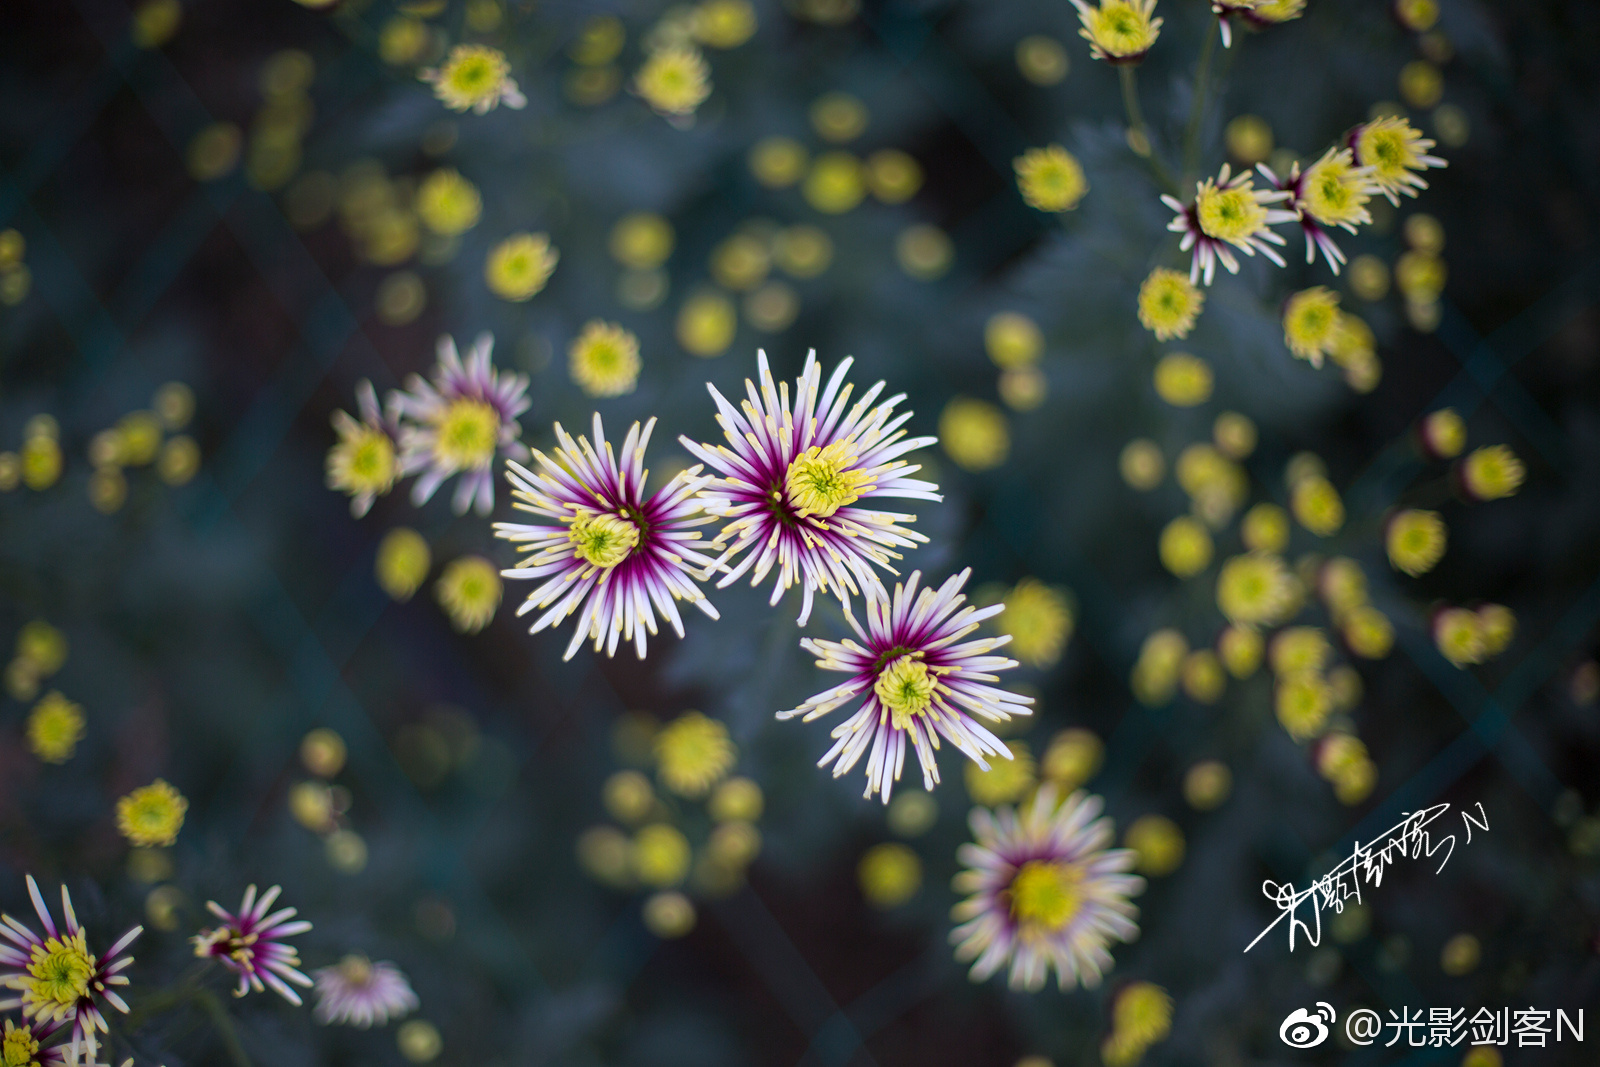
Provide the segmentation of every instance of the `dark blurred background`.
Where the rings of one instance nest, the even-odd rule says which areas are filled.
[[[356,948],[407,969],[449,1064],[931,1064],[1096,1063],[1117,981],[1151,980],[1174,996],[1172,1034],[1144,1054],[1148,1063],[1458,1062],[1466,1048],[1288,1051],[1277,1025],[1295,1007],[1600,1007],[1596,624],[1600,619],[1600,139],[1595,4],[1444,1],[1436,29],[1419,35],[1378,2],[1311,0],[1304,18],[1262,33],[1238,31],[1201,136],[1202,173],[1227,160],[1223,124],[1242,113],[1266,119],[1277,145],[1307,161],[1386,101],[1434,137],[1441,105],[1454,140],[1428,190],[1343,245],[1391,264],[1406,249],[1401,222],[1421,210],[1443,224],[1448,281],[1430,329],[1416,329],[1396,292],[1363,301],[1289,240],[1287,271],[1254,261],[1217,283],[1188,342],[1159,346],[1136,322],[1133,296],[1150,265],[1177,262],[1156,187],[1126,146],[1115,72],[1090,59],[1071,7],[1016,0],[758,5],[755,37],[710,57],[714,90],[689,129],[673,128],[624,89],[581,103],[570,46],[597,14],[621,19],[624,77],[667,8],[657,3],[510,2],[475,36],[458,6],[195,0],[170,27],[115,0],[17,1],[0,14],[0,223],[24,237],[26,278],[0,311],[0,449],[22,448],[31,417],[53,415],[66,461],[58,483],[0,495],[0,640],[43,618],[70,642],[57,686],[86,708],[88,735],[65,768],[40,767],[21,741],[30,698],[8,697],[0,714],[0,901],[26,912],[22,872],[66,881],[101,929],[148,917],[134,982],[158,985],[182,969],[202,901],[277,882],[317,928],[298,940],[311,967]],[[360,521],[322,481],[330,415],[365,377],[384,391],[431,367],[436,336],[495,332],[497,362],[532,376],[524,439],[540,446],[599,406],[616,438],[632,419],[659,416],[653,468],[675,463],[677,434],[715,434],[705,382],[738,389],[760,346],[791,377],[809,349],[909,394],[913,432],[931,434],[951,397],[980,397],[1005,412],[1010,457],[985,472],[927,455],[946,502],[917,509],[931,542],[906,563],[1005,590],[1027,575],[1073,590],[1077,631],[1058,665],[1018,673],[1040,698],[1036,720],[1014,730],[1039,756],[1058,730],[1079,726],[1105,740],[1105,763],[1090,781],[1121,828],[1153,812],[1182,828],[1185,859],[1140,898],[1142,932],[1100,991],[1027,995],[969,982],[947,945],[955,856],[971,801],[949,750],[934,828],[911,839],[921,886],[904,904],[873,907],[857,874],[865,851],[896,836],[858,778],[816,770],[828,727],[772,719],[829,683],[797,647],[794,607],[742,586],[712,594],[724,617],[652,643],[650,659],[560,658],[565,633],[528,636],[507,598],[485,632],[458,635],[425,587],[395,604],[373,578],[378,539],[402,524],[425,534],[437,566],[464,553],[513,562],[484,521],[392,493]],[[1207,577],[1181,582],[1160,567],[1155,539],[1186,501],[1170,480],[1141,495],[1117,476],[1128,439],[1149,436],[1172,458],[1226,409],[1255,420],[1251,499],[1285,501],[1284,463],[1303,449],[1320,454],[1351,515],[1339,540],[1292,549],[1357,557],[1399,636],[1391,656],[1359,665],[1365,695],[1348,717],[1379,770],[1371,796],[1348,807],[1273,719],[1267,679],[1232,682],[1221,702],[1137,703],[1127,681],[1147,634],[1171,625],[1200,647],[1221,628]],[[628,760],[615,724],[668,720],[692,707],[725,721],[766,801],[762,851],[739,890],[703,899],[687,936],[659,939],[641,920],[642,895],[597,884],[575,857],[580,833],[607,820],[601,785]],[[1240,951],[1272,917],[1261,879],[1305,880],[1415,806],[1484,803],[1491,826],[1443,870],[1399,862],[1342,936],[1290,953],[1280,938]],[[1418,416],[1447,403],[1466,416],[1471,444],[1510,443],[1529,468],[1520,494],[1488,505],[1443,504],[1452,540],[1443,564],[1417,581],[1388,570],[1378,531],[1383,512],[1411,492],[1437,504],[1446,468],[1422,462],[1411,438]],[[914,198],[832,214],[753,178],[746,155],[774,134],[825,151],[806,114],[819,95],[838,90],[859,99],[870,121],[847,151],[905,150],[925,174]],[[748,309],[725,351],[702,360],[679,345],[679,309],[714,280],[708,258],[731,233],[820,226],[834,246],[827,271],[786,285],[799,304],[792,322],[761,330]],[[95,507],[91,440],[174,379],[193,388],[200,471],[185,485],[133,468],[115,508]],[[376,171],[397,199],[439,165],[455,166],[483,191],[483,220],[456,243],[383,249],[337,206],[337,191]],[[429,49],[469,35],[505,49],[529,106],[456,116],[383,47],[391,20],[425,25]],[[1383,379],[1366,395],[1288,356],[1276,316],[1289,290],[1333,284],[1376,331]],[[257,1063],[387,1063],[427,1053],[393,1036],[327,1028],[265,995],[229,1006]],[[1208,12],[1199,0],[1163,0],[1164,31],[1138,78],[1159,152],[1177,142]],[[152,870],[131,862],[109,816],[114,798],[159,774],[191,799],[183,836]],[[596,316],[638,333],[645,369],[630,396],[592,402],[566,376],[566,345]],[[1502,657],[1466,671],[1444,661],[1426,630],[1433,605],[1486,600],[1517,612],[1517,639]],[[1046,399],[1028,411],[1003,405],[983,326],[997,310],[1022,311],[1043,328]],[[290,811],[304,734],[320,726],[345,739],[343,838],[312,833]],[[677,234],[659,303],[621,299],[607,236],[620,216],[659,212]],[[562,257],[548,288],[524,304],[498,300],[482,281],[488,247],[518,229],[549,232]],[[294,161],[256,158],[268,62],[291,48],[312,60]],[[1053,141],[1083,160],[1090,195],[1059,221],[1021,203],[1010,160]],[[223,1063],[223,1047],[198,1016],[181,1015],[132,1035],[139,1063]],[[1164,404],[1150,383],[1156,357],[1179,346],[1211,362],[1216,394],[1194,409]],[[1183,776],[1201,758],[1229,765],[1233,794],[1213,812],[1184,803]],[[1069,71],[1047,86],[1024,77],[1015,50],[1032,34],[1064,45]],[[1421,58],[1442,72],[1442,102],[1406,106],[1399,72]],[[1572,1043],[1503,1052],[1510,1063],[1592,1063]],[[1473,967],[1447,974],[1440,953],[1460,933],[1482,946]],[[838,635],[838,607],[821,605],[807,632]],[[914,226],[925,247],[925,267],[903,247]],[[179,918],[156,921],[152,885]]]

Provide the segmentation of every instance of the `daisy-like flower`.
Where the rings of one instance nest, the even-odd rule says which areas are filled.
[[[1265,0],[1241,13],[1242,17],[1254,26],[1263,27],[1280,24],[1303,16],[1307,0]]]
[[[421,473],[413,489],[413,503],[419,506],[429,500],[445,480],[459,474],[452,507],[461,514],[475,503],[479,514],[488,515],[494,504],[492,467],[497,454],[523,459],[528,451],[519,441],[520,427],[515,418],[532,404],[526,397],[527,376],[496,371],[491,362],[492,334],[480,334],[463,365],[452,337],[442,336],[437,346],[438,362],[431,382],[412,374],[408,391],[391,393],[391,403],[401,420],[401,475]]]
[[[1515,494],[1525,479],[1526,467],[1509,446],[1498,444],[1477,448],[1457,465],[1456,476],[1463,490],[1471,500],[1481,502],[1504,498]]]
[[[1180,271],[1158,267],[1153,269],[1142,284],[1138,294],[1138,320],[1161,341],[1186,338],[1204,306],[1204,292]]]
[[[681,472],[653,494],[645,496],[644,454],[656,420],[632,426],[621,448],[621,463],[605,438],[600,414],[593,417],[594,444],[582,436],[575,440],[557,423],[554,431],[560,446],[552,458],[537,450],[532,455],[544,472],[538,474],[512,461],[506,474],[513,487],[514,507],[554,521],[540,524],[495,523],[496,537],[527,545],[528,556],[502,576],[513,579],[546,579],[526,597],[517,615],[545,608],[529,631],[536,633],[576,613],[578,623],[564,657],[570,659],[587,637],[612,656],[621,640],[633,641],[638,658],[645,657],[647,636],[657,634],[657,610],[681,638],[685,631],[674,601],[686,599],[714,620],[719,614],[696,585],[718,564],[697,549],[701,533],[693,528],[709,522],[696,496],[712,479],[699,476],[699,465]]]
[[[0,915],[0,935],[12,944],[0,944],[0,985],[22,994],[0,1001],[0,1011],[20,1007],[33,1037],[71,1025],[67,1059],[75,1064],[84,1050],[92,1063],[97,1050],[97,1033],[108,1033],[102,1003],[126,1014],[129,1006],[112,987],[126,985],[129,979],[121,973],[134,961],[132,956],[117,956],[142,933],[142,925],[131,928],[100,957],[88,950],[86,932],[78,923],[67,888],[61,887],[62,923],[58,928],[32,876],[26,878],[29,893],[44,931],[43,937],[8,915]]]
[[[1371,181],[1392,204],[1398,206],[1400,194],[1415,198],[1418,190],[1426,188],[1428,183],[1416,173],[1431,168],[1444,168],[1448,161],[1426,153],[1436,144],[1433,140],[1425,138],[1403,118],[1385,117],[1357,126],[1348,134],[1346,142],[1352,151],[1355,165],[1370,168]]]
[[[652,52],[635,77],[633,90],[656,111],[670,119],[684,120],[691,115],[710,94],[709,67],[700,51],[688,45],[671,45]]]
[[[752,571],[752,585],[759,585],[774,568],[778,570],[770,602],[774,605],[798,581],[805,589],[798,623],[808,620],[815,592],[832,590],[847,608],[850,594],[884,590],[873,566],[892,571],[897,548],[910,548],[928,539],[905,526],[916,516],[856,506],[885,496],[940,501],[936,484],[906,477],[920,469],[899,457],[937,442],[935,437],[905,438],[904,426],[912,412],[894,413],[904,394],[874,404],[885,385],[880,381],[847,409],[853,386],[844,383],[852,358],[845,359],[822,389],[820,367],[812,351],[797,381],[792,406],[787,385],[776,386],[763,351],[758,353],[760,387],[746,379],[747,398],[738,410],[708,383],[728,445],[699,444],[680,436],[682,445],[720,475],[699,495],[707,512],[728,521],[710,547],[723,550],[718,566],[749,550],[718,584],[720,589]]]
[[[30,750],[42,761],[57,764],[66,762],[72,755],[78,742],[84,737],[85,721],[82,707],[53,689],[30,712],[25,729]]]
[[[613,397],[632,392],[636,385],[641,366],[638,337],[619,325],[592,319],[569,347],[569,371],[572,378],[590,397]]]
[[[334,412],[332,421],[339,439],[326,456],[326,483],[330,489],[346,493],[351,497],[351,513],[358,518],[365,515],[376,498],[389,492],[399,474],[395,444],[398,429],[392,416],[385,418],[379,407],[376,393],[370,381],[364,380],[357,385],[356,392],[361,417],[360,422],[343,410]]]
[[[60,1029],[60,1024],[41,1024],[25,1018],[19,1027],[12,1019],[6,1019],[4,1033],[0,1037],[0,1063],[8,1067],[66,1067],[69,1063],[78,1066],[68,1058],[69,1046],[60,1043],[48,1048],[40,1047],[55,1037]]]
[[[1042,211],[1056,213],[1067,211],[1076,207],[1088,190],[1088,184],[1079,161],[1057,143],[1040,148],[1031,148],[1013,161],[1020,193],[1028,205]]]
[[[313,1014],[317,1021],[324,1024],[343,1024],[365,1029],[375,1025],[383,1026],[392,1018],[400,1018],[417,1008],[420,1002],[404,973],[390,961],[373,962],[362,954],[349,954],[336,965],[317,969],[313,974],[318,1003]]]
[[[1339,295],[1322,286],[1315,286],[1294,294],[1286,301],[1282,318],[1285,342],[1295,357],[1307,360],[1315,367],[1321,367],[1326,354],[1333,350],[1340,326]]]
[[[1130,942],[1138,935],[1137,908],[1128,899],[1144,890],[1144,879],[1127,873],[1136,862],[1133,850],[1107,848],[1114,836],[1110,818],[1098,818],[1104,801],[1081,790],[1060,803],[1055,785],[1046,784],[1024,810],[974,808],[969,820],[975,841],[961,846],[957,856],[967,868],[955,877],[956,891],[972,894],[951,911],[960,924],[950,934],[959,961],[973,960],[970,977],[981,982],[1009,963],[1009,986],[1030,992],[1042,988],[1052,967],[1062,991],[1078,985],[1094,988],[1114,962],[1107,947],[1114,941]]]
[[[441,67],[422,70],[419,75],[421,79],[432,84],[436,95],[449,109],[462,112],[469,110],[481,115],[503,103],[514,110],[526,106],[526,99],[509,73],[509,62],[502,51],[488,46],[464,44],[454,47]]]
[[[1146,54],[1156,41],[1163,19],[1152,17],[1156,0],[1100,0],[1099,6],[1091,6],[1084,0],[1073,0],[1082,24],[1080,35],[1091,43],[1091,56],[1114,64],[1136,62]]]
[[[1320,159],[1302,172],[1297,161],[1287,176],[1281,179],[1264,163],[1257,165],[1257,170],[1278,188],[1289,193],[1289,208],[1297,215],[1306,238],[1306,263],[1314,262],[1317,251],[1321,251],[1331,270],[1337,275],[1347,259],[1327,231],[1334,226],[1355,234],[1358,225],[1372,222],[1366,205],[1378,188],[1370,176],[1370,168],[1355,166],[1351,149],[1337,146],[1329,149]]]
[[[251,989],[261,993],[267,986],[294,1005],[303,1003],[300,996],[288,983],[310,988],[314,982],[298,969],[300,962],[297,950],[283,939],[311,930],[312,923],[304,920],[289,921],[298,913],[294,907],[283,908],[269,914],[268,910],[281,893],[281,887],[275,885],[258,898],[254,884],[246,888],[238,913],[230,913],[213,901],[207,901],[207,908],[224,923],[217,928],[203,930],[191,939],[197,958],[215,958],[239,977],[234,996],[243,998]]]
[[[879,792],[886,805],[900,776],[909,742],[921,766],[925,789],[932,790],[940,780],[935,754],[941,736],[987,771],[986,755],[1013,758],[1009,748],[972,716],[999,723],[1031,712],[1032,698],[1009,693],[986,683],[999,681],[995,672],[1017,667],[1017,661],[990,654],[1011,640],[1005,635],[963,641],[984,620],[1004,610],[1003,603],[982,609],[969,605],[961,591],[971,573],[969,568],[948,579],[941,587],[918,589],[922,574],[914,571],[905,585],[896,584],[892,597],[875,585],[865,593],[866,626],[846,607],[846,619],[861,641],[803,639],[800,646],[817,657],[820,669],[850,674],[850,679],[777,716],[783,721],[802,714],[808,723],[864,695],[860,708],[831,732],[836,742],[817,764],[834,763],[834,778],[848,772],[870,748],[865,798]]]
[[[1279,556],[1264,552],[1252,552],[1232,557],[1224,563],[1218,575],[1216,593],[1218,607],[1230,621],[1242,625],[1270,625],[1285,616],[1295,601],[1295,580]]]
[[[116,806],[116,819],[119,831],[130,843],[140,847],[164,847],[173,844],[183,824],[189,804],[179,791],[164,780],[159,778],[147,786],[136,789],[120,799]]]
[[[1448,543],[1448,530],[1441,516],[1435,511],[1420,509],[1405,509],[1394,514],[1387,522],[1385,532],[1386,551],[1392,567],[1414,578],[1431,570],[1445,554]]]
[[[1269,0],[1212,0],[1211,9],[1218,19],[1221,38],[1224,47],[1231,47],[1232,36],[1230,20],[1234,15],[1249,19],[1258,10],[1268,5]]]
[[[1219,259],[1230,273],[1237,273],[1240,266],[1229,245],[1249,255],[1259,252],[1279,266],[1285,263],[1268,245],[1284,245],[1283,238],[1267,228],[1272,225],[1297,219],[1295,212],[1268,207],[1288,198],[1289,194],[1281,190],[1256,190],[1248,173],[1232,175],[1229,164],[1224,164],[1217,178],[1197,183],[1196,199],[1187,206],[1171,196],[1163,194],[1161,200],[1177,214],[1167,229],[1183,235],[1180,248],[1185,251],[1194,249],[1189,280],[1194,282],[1202,278],[1208,286],[1213,280],[1216,263]]]

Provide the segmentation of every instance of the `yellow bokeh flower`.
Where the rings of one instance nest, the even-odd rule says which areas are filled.
[[[710,95],[709,67],[699,50],[686,45],[671,45],[652,52],[634,78],[634,91],[653,108],[663,115],[680,118],[692,114]]]
[[[490,251],[485,265],[485,279],[490,290],[504,299],[515,302],[526,301],[544,288],[559,261],[559,253],[551,244],[548,235],[543,233],[517,233],[505,238]]]
[[[25,730],[30,751],[43,762],[57,764],[64,763],[73,755],[76,745],[84,736],[85,720],[81,706],[68,699],[58,691],[53,690],[45,695],[29,713]]]
[[[975,803],[988,807],[1017,802],[1037,783],[1035,762],[1027,745],[1019,741],[1006,743],[1013,758],[990,757],[987,771],[974,762],[968,760],[965,765],[964,780],[969,795]]]
[[[1152,270],[1141,285],[1138,295],[1138,317],[1142,325],[1162,341],[1187,338],[1204,306],[1204,292],[1190,280],[1187,274],[1166,268],[1157,267]]]
[[[1332,352],[1339,330],[1339,296],[1322,285],[1292,294],[1285,306],[1282,318],[1285,342],[1296,357],[1310,361],[1313,366],[1320,367],[1326,354]]]
[[[1043,335],[1036,323],[1028,316],[1018,312],[1005,311],[992,314],[985,324],[984,337],[985,348],[992,362],[1003,369],[1019,368],[1032,365],[1039,357],[1044,347]]]
[[[1289,518],[1287,512],[1280,506],[1268,503],[1261,503],[1252,507],[1242,518],[1240,530],[1241,539],[1247,549],[1254,551],[1280,553],[1287,547],[1290,535]]]
[[[1388,521],[1385,533],[1386,550],[1390,563],[1395,569],[1414,577],[1430,571],[1442,557],[1447,548],[1448,530],[1442,518],[1435,510],[1407,509],[1398,512]]]
[[[587,324],[569,348],[569,371],[573,380],[591,397],[613,397],[633,392],[641,367],[638,339],[633,333],[616,324],[593,320]]]
[[[1482,447],[1471,452],[1459,465],[1458,476],[1462,487],[1470,498],[1480,502],[1499,499],[1515,494],[1525,479],[1526,469],[1523,463],[1508,446],[1502,444]]]
[[[1393,625],[1385,614],[1370,605],[1364,605],[1351,611],[1344,621],[1342,633],[1346,644],[1354,654],[1366,659],[1380,659],[1386,656],[1393,647],[1394,639]]]
[[[1149,51],[1157,39],[1163,19],[1152,17],[1157,0],[1101,0],[1098,7],[1091,6],[1084,0],[1073,0],[1082,24],[1080,35],[1090,43],[1092,57],[1114,63],[1136,61]]]
[[[1130,686],[1136,699],[1147,706],[1154,707],[1164,704],[1171,700],[1176,690],[1184,660],[1189,650],[1187,641],[1178,631],[1170,629],[1158,629],[1146,637],[1130,678]]]
[[[1030,148],[1013,162],[1019,189],[1024,200],[1028,205],[1042,211],[1056,213],[1074,209],[1088,191],[1088,184],[1080,162],[1061,145],[1052,144],[1042,148]]]
[[[658,888],[667,888],[681,883],[687,875],[691,858],[691,848],[685,836],[675,827],[665,824],[653,824],[643,828],[634,836],[632,856],[637,877],[645,885]]]
[[[665,726],[656,734],[653,749],[658,774],[664,786],[673,793],[690,798],[702,797],[731,770],[737,758],[737,750],[730,739],[725,725],[696,711],[689,711]]]
[[[707,46],[720,49],[731,49],[744,43],[753,36],[757,28],[757,14],[749,0],[703,0],[694,10],[693,27],[695,38]]]
[[[681,307],[676,322],[676,336],[680,345],[691,354],[705,358],[721,354],[731,344],[737,329],[737,313],[733,303],[719,291],[707,289],[690,296]]]
[[[523,107],[526,101],[509,75],[510,65],[504,53],[493,47],[471,44],[462,44],[454,47],[438,69],[421,71],[420,78],[433,84],[436,96],[451,110],[485,113],[501,103],[513,108]]]
[[[1483,620],[1473,610],[1452,607],[1440,610],[1433,617],[1432,630],[1436,646],[1444,657],[1458,668],[1481,662],[1487,657]]]
[[[490,561],[478,556],[463,556],[447,565],[435,585],[436,598],[457,631],[468,634],[480,631],[491,621],[501,601],[502,583],[498,571]]]
[[[938,425],[939,438],[945,450],[958,465],[969,471],[980,472],[996,468],[1005,462],[1010,450],[1009,428],[1003,413],[994,405],[978,399],[958,397],[949,402],[941,413]]]
[[[1464,450],[1467,439],[1467,429],[1464,419],[1453,408],[1442,408],[1427,414],[1420,423],[1418,431],[1422,445],[1433,458],[1444,459],[1453,458]]]
[[[1247,625],[1231,624],[1223,630],[1218,639],[1219,657],[1233,677],[1241,679],[1249,677],[1258,669],[1263,657],[1264,641],[1259,631]]]
[[[1135,868],[1142,874],[1159,877],[1172,873],[1181,865],[1186,849],[1184,836],[1177,824],[1164,816],[1149,814],[1136,819],[1128,828],[1124,837],[1124,845],[1137,853]]]
[[[780,136],[771,136],[758,141],[749,154],[748,162],[752,173],[761,184],[769,188],[786,188],[798,182],[805,173],[808,162],[808,153],[803,145],[791,138]]]
[[[431,552],[425,539],[413,529],[403,527],[389,531],[379,543],[376,557],[375,570],[379,585],[392,599],[403,602],[409,600],[425,579],[431,566]]]
[[[1303,478],[1294,483],[1291,493],[1291,510],[1297,522],[1309,531],[1321,537],[1333,536],[1343,526],[1345,515],[1344,505],[1336,488],[1325,477],[1315,475]]]
[[[1003,597],[1004,609],[996,618],[995,625],[1000,632],[1012,636],[1005,652],[1029,667],[1046,668],[1057,662],[1072,634],[1075,620],[1071,601],[1066,591],[1029,577],[1022,580]]]
[[[1279,621],[1295,601],[1296,581],[1280,557],[1270,553],[1253,552],[1231,558],[1224,563],[1218,575],[1217,586],[1217,604],[1223,614],[1236,624],[1264,625]]]
[[[116,807],[116,820],[119,832],[131,843],[140,847],[168,846],[173,844],[183,824],[189,803],[173,786],[161,779],[157,779],[149,785],[135,790],[118,800]]]
[[[1069,728],[1053,736],[1039,764],[1039,774],[1057,786],[1060,793],[1068,795],[1093,777],[1103,761],[1104,743],[1091,731],[1080,728]]]
[[[1211,367],[1205,360],[1185,352],[1173,352],[1161,357],[1154,370],[1154,385],[1159,396],[1168,403],[1178,407],[1193,407],[1211,398],[1214,381]]]
[[[1332,694],[1329,685],[1322,675],[1316,671],[1306,670],[1279,677],[1275,690],[1274,709],[1281,726],[1297,741],[1304,741],[1318,736],[1325,727],[1327,719],[1333,708]]]
[[[863,896],[874,908],[889,909],[898,906],[911,899],[920,890],[922,879],[922,865],[916,853],[906,845],[891,842],[874,846],[864,854],[858,866],[858,878]]]
[[[455,236],[470,230],[480,220],[482,208],[482,198],[476,186],[453,168],[441,168],[428,175],[418,187],[414,209],[424,225],[434,232],[443,236]]]
[[[1205,569],[1213,557],[1213,544],[1210,534],[1202,523],[1189,516],[1179,516],[1171,521],[1162,531],[1158,543],[1158,555],[1164,567],[1179,578],[1188,578]]]
[[[675,240],[673,228],[668,220],[656,213],[639,212],[624,216],[612,227],[608,247],[613,258],[624,266],[636,270],[651,270],[660,266],[671,254]]]
[[[815,209],[826,214],[841,214],[855,208],[867,193],[866,179],[861,162],[855,156],[843,151],[830,151],[818,156],[807,171],[801,190],[802,196]]]

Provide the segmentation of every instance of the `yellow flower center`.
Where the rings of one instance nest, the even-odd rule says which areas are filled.
[[[829,517],[843,507],[855,502],[863,492],[874,487],[869,475],[850,469],[857,459],[850,441],[840,441],[823,448],[813,447],[794,459],[787,473],[785,487],[788,501],[800,516]]]
[[[364,428],[348,441],[344,457],[345,476],[353,489],[383,491],[394,481],[394,449],[390,438],[379,429]]]
[[[640,541],[640,529],[631,521],[612,514],[596,514],[580,511],[569,527],[568,534],[575,556],[600,569],[609,569],[621,563]]]
[[[500,418],[495,408],[485,401],[465,398],[459,398],[450,402],[437,419],[434,455],[437,462],[454,469],[475,469],[489,466],[493,459],[500,431]]]
[[[1104,0],[1103,5],[1086,13],[1082,19],[1093,43],[1110,56],[1127,57],[1147,51],[1154,42],[1156,34],[1148,15],[1125,0]]]
[[[479,54],[465,57],[452,66],[447,75],[450,88],[464,97],[480,98],[496,88],[499,80],[499,73],[491,57]]]
[[[96,970],[96,959],[87,951],[84,935],[81,931],[68,938],[53,938],[33,947],[23,981],[25,1014],[54,1018],[64,1018],[78,1002],[89,996],[89,983]]]
[[[893,727],[898,730],[908,729],[912,718],[923,713],[930,707],[936,686],[936,678],[915,654],[905,654],[895,659],[882,670],[874,683],[874,692],[882,704],[890,710]]]
[[[0,1059],[6,1067],[30,1067],[35,1061],[34,1057],[39,1047],[38,1041],[33,1037],[30,1029],[8,1029],[0,1045]]]
[[[1370,128],[1362,134],[1358,141],[1363,161],[1372,167],[1379,178],[1393,179],[1399,177],[1411,162],[1413,154],[1409,151],[1404,133],[1399,128],[1384,126]]]
[[[1073,863],[1033,860],[1024,864],[1013,879],[1010,889],[1010,908],[1012,916],[1020,923],[1033,925],[1051,931],[1058,931],[1071,921],[1081,909],[1084,901],[1083,887],[1084,873],[1081,867]]]
[[[1355,174],[1347,153],[1340,153],[1317,163],[1309,169],[1302,184],[1302,194],[1307,211],[1318,221],[1329,224],[1361,221],[1365,217],[1364,206],[1370,198]]]
[[[364,987],[371,982],[373,974],[373,968],[370,962],[366,957],[356,954],[352,954],[345,957],[338,966],[339,972],[342,979],[354,987]]]
[[[1257,232],[1265,225],[1267,211],[1253,196],[1248,184],[1230,188],[1205,187],[1198,197],[1198,216],[1201,229],[1206,235],[1221,240],[1238,243]]]

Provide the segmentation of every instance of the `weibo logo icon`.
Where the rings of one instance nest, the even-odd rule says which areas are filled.
[[[1336,1017],[1335,1009],[1327,1002],[1318,1002],[1315,1013],[1303,1008],[1291,1012],[1280,1026],[1279,1036],[1284,1043],[1296,1048],[1309,1048],[1317,1046],[1329,1037],[1329,1026]]]

